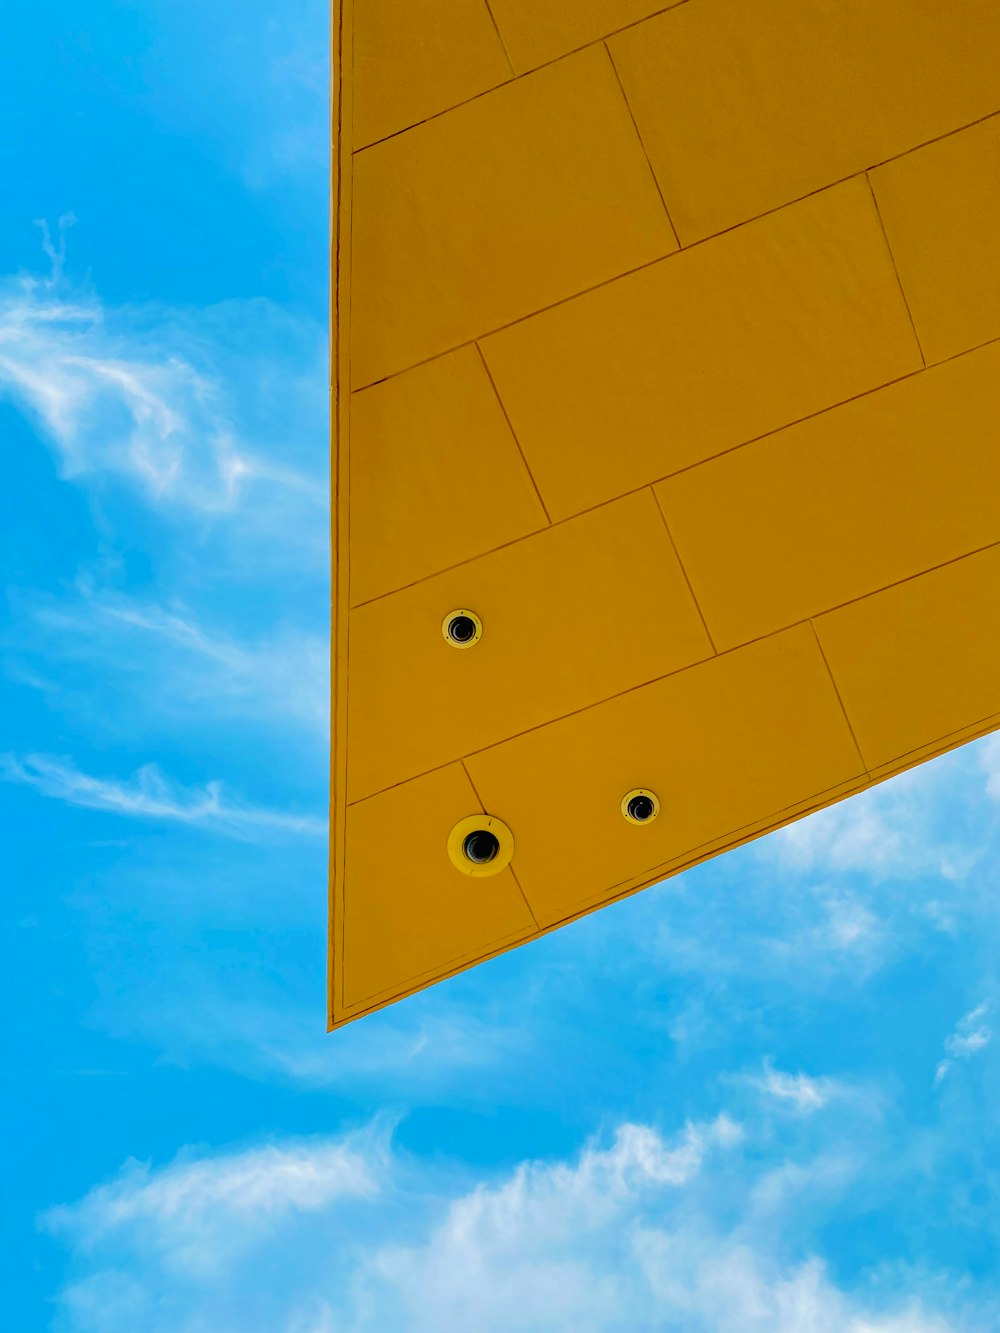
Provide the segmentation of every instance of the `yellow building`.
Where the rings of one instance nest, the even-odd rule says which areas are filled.
[[[334,0],[334,257],[335,584],[330,1023],[336,1026],[998,726],[1000,709],[1000,9],[993,0],[507,0]]]

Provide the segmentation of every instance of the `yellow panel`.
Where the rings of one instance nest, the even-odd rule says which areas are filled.
[[[994,118],[903,157],[870,174],[892,251],[926,356],[934,362],[1000,336],[1000,119]]]
[[[994,547],[870,596],[817,619],[816,628],[867,764],[874,769],[962,729],[974,720],[991,717],[1000,706],[1000,548]]]
[[[501,33],[516,70],[519,74],[574,50],[666,8],[671,0],[598,0],[489,0]]]
[[[445,356],[357,393],[352,404],[353,458],[351,481],[352,558],[350,571],[352,603],[368,600],[508,543],[547,524],[547,518],[477,350],[473,346]]]
[[[535,914],[543,927],[567,918],[628,879],[654,874],[657,867],[793,804],[862,776],[863,766],[810,626],[802,626],[717,658],[481,753],[468,761],[469,774],[487,807],[501,812],[517,833],[516,873]],[[623,820],[619,807],[623,794],[636,787],[651,788],[660,799],[660,814],[650,825],[638,827]]]
[[[676,243],[606,51],[595,47],[537,72],[357,154],[354,159],[352,374],[356,388],[391,374],[673,250]]]
[[[656,490],[716,646],[729,647],[795,622],[1000,540],[1000,450],[996,445],[1000,408],[1000,345],[995,344],[926,371],[659,484]]]
[[[696,0],[609,39],[610,48],[682,244],[697,240],[837,181],[1000,109],[1000,5],[990,0]]]
[[[485,0],[421,0],[417,3],[401,4],[396,0],[355,0],[355,146],[360,147],[389,136],[488,90],[511,77],[511,69]]]
[[[863,178],[835,188],[517,324],[482,341],[483,351],[550,514],[560,518],[645,484],[920,367],[921,360],[869,189]],[[567,440],[572,440],[572,466],[567,466]]]
[[[350,799],[356,799],[708,656],[711,648],[653,498],[648,490],[544,531],[504,549],[351,612]],[[457,651],[445,642],[440,627],[449,610],[468,607],[482,617],[483,639],[471,650]]]
[[[454,871],[446,851],[448,834],[458,821],[483,810],[461,765],[453,765],[352,806],[348,816],[348,878],[344,916],[344,1005],[356,1005],[379,995],[397,993],[428,975],[447,971],[456,964],[536,932],[535,923],[510,868],[492,877],[471,879]]]
[[[652,16],[649,0],[494,0],[499,35],[485,0],[357,0],[334,0],[333,356],[335,565],[331,798],[330,1022],[334,1027],[1000,725],[1000,281],[998,123],[970,124],[1000,110],[1000,5],[986,0],[693,0]],[[463,861],[464,835],[480,815],[504,833],[496,863]],[[459,650],[441,626],[459,608],[478,615],[482,637]],[[652,823],[628,822],[626,795],[641,788],[660,801]]]

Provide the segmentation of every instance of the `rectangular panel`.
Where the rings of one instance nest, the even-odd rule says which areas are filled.
[[[868,766],[878,767],[1000,712],[1000,548],[994,547],[870,596],[817,619],[815,626]]]
[[[352,605],[376,597],[499,547],[547,524],[548,520],[476,347],[467,347],[356,393],[352,401],[351,534],[352,545],[351,580]]]
[[[355,388],[382,378],[675,249],[676,243],[606,51],[596,48],[578,54],[363,151],[354,157],[352,375]]]
[[[520,73],[570,52],[667,7],[671,0],[540,0],[489,0],[516,71]]]
[[[863,767],[811,628],[804,625],[677,674],[483,752],[467,761],[469,773],[487,809],[500,815],[514,831],[518,879],[541,925],[555,924],[621,883],[817,794],[862,775]],[[623,795],[635,788],[653,789],[661,803],[660,815],[646,827],[627,823],[619,809]]]
[[[358,148],[396,133],[479,94],[512,77],[512,71],[485,0],[421,0],[401,5],[397,0],[354,0],[355,25],[354,106],[354,145]]]
[[[353,800],[708,656],[712,650],[651,493],[646,490],[351,612],[349,797]],[[457,650],[446,642],[440,626],[449,611],[467,607],[482,617],[483,637],[471,650]]]
[[[828,609],[1000,540],[1000,346],[995,344],[923,372],[663,482],[655,488],[709,629],[720,648],[743,642]]]
[[[1000,336],[1000,118],[994,118],[907,155],[870,173],[890,245],[924,351],[930,361],[940,360]]]
[[[696,0],[610,38],[608,43],[682,243],[700,239],[858,172],[1000,109],[1000,6],[992,0]]]
[[[344,1004],[349,1007],[381,993],[398,991],[502,944],[510,944],[536,931],[536,926],[510,868],[476,881],[457,873],[447,858],[447,839],[454,824],[483,810],[461,765],[453,765],[350,807],[347,826],[347,874],[343,929]]]
[[[648,483],[754,437],[918,368],[922,363],[867,182],[856,179],[521,322],[482,341],[483,352],[550,513],[560,518]]]

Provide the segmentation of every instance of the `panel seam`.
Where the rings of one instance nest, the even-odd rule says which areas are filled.
[[[668,540],[673,551],[713,652],[717,655],[719,651],[709,628],[706,617],[696,595],[689,575],[673,535],[654,485],[647,487],[651,493],[658,512],[662,521]]]
[[[484,4],[508,65],[512,78],[516,79],[517,75],[515,68],[508,49],[492,7],[490,0],[484,0]]]
[[[606,38],[602,43],[606,53],[640,147],[648,167],[655,188],[661,203],[678,250],[682,248],[679,236],[675,226],[658,177],[654,168],[619,71],[612,54]]]
[[[870,772],[868,765],[839,687],[825,652],[814,620],[810,619],[809,624],[812,630],[815,642],[843,715],[864,772],[870,778]]]
[[[548,524],[552,526],[553,522],[540,488],[529,463],[522,445],[480,344],[477,340],[474,345],[504,418]],[[480,557],[469,557],[475,559]]]
[[[889,238],[888,233],[869,170],[865,174],[865,178],[896,280],[897,284],[924,367],[927,368],[927,358],[917,328],[910,304],[906,294]]]

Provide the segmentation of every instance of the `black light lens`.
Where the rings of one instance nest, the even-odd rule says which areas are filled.
[[[455,643],[462,644],[468,643],[476,636],[476,624],[469,616],[459,615],[454,617],[449,621],[447,629],[448,635]]]
[[[466,837],[463,843],[463,852],[467,859],[476,864],[485,864],[493,860],[500,851],[500,843],[496,836],[487,830],[475,830]]]
[[[655,811],[654,802],[649,796],[638,795],[631,798],[627,807],[630,818],[637,822],[644,822],[650,819]]]

